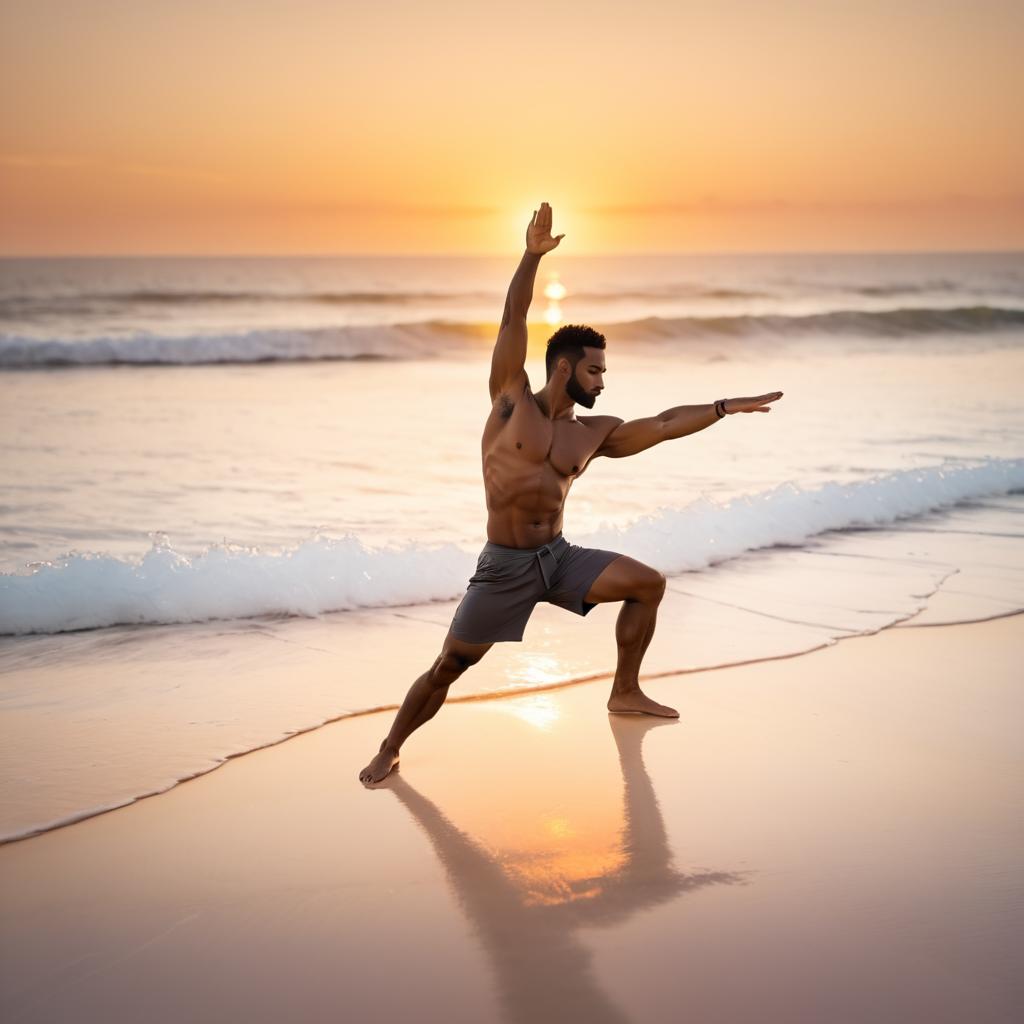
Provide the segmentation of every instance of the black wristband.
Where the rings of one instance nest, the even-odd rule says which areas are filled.
[[[716,400],[714,406],[717,418],[723,418],[726,414],[725,410],[724,405],[725,400]]]

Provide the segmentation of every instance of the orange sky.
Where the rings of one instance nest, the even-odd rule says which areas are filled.
[[[552,203],[567,252],[1024,248],[1024,60],[1024,5],[1003,0],[702,2],[452,3],[231,0],[3,0],[0,30],[0,253],[9,254],[175,253],[505,252],[518,247],[529,212],[543,199]]]

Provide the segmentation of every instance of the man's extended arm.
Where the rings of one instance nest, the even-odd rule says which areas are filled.
[[[532,299],[535,276],[542,255],[526,251],[509,287],[498,335],[493,352],[489,385],[492,400],[504,389],[525,379],[525,363],[527,348],[527,315]]]
[[[527,349],[527,315],[532,299],[537,269],[542,255],[556,247],[564,235],[552,238],[550,230],[552,217],[550,206],[545,202],[532,218],[526,234],[526,250],[509,286],[501,323],[493,354],[489,385],[492,402],[503,389],[526,384],[525,363]]]
[[[726,415],[742,412],[771,412],[770,403],[782,398],[782,392],[774,392],[760,396],[747,398],[732,398],[705,405],[680,406],[665,411],[657,416],[620,423],[611,430],[595,456],[620,457],[632,455],[665,441],[685,436],[706,428],[720,419],[718,408]]]

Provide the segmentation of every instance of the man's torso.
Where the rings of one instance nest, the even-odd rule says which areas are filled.
[[[561,531],[564,503],[572,483],[582,472],[618,421],[615,417],[595,416],[550,419],[538,405],[527,381],[521,392],[510,387],[498,395],[485,424],[482,441],[483,476],[488,513],[487,535],[491,542],[509,547],[530,548],[546,544]]]

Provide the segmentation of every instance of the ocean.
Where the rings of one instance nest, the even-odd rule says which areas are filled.
[[[160,790],[245,752],[332,719],[395,703],[436,652],[486,534],[480,451],[490,349],[517,254],[507,258],[401,257],[48,259],[0,261],[0,704],[5,724],[0,838],[18,838]],[[632,418],[730,396],[785,392],[770,414],[739,415],[630,459],[596,459],[568,496],[564,532],[575,543],[619,549],[670,574],[670,595],[701,613],[663,624],[691,653],[684,665],[649,654],[661,672],[775,657],[892,625],[986,618],[1024,608],[1024,254],[637,255],[587,258],[553,253],[542,261],[533,305],[528,370],[535,389],[543,384],[543,342],[558,323],[588,323],[607,334],[607,385],[594,411]],[[561,612],[538,618],[534,661],[526,645],[458,683],[464,693],[528,689],[612,669],[613,649],[581,654],[558,637],[584,627]]]

